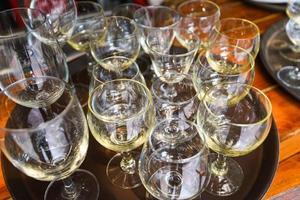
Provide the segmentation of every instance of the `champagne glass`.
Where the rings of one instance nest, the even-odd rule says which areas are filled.
[[[45,76],[52,76],[57,77],[68,82],[69,76],[68,69],[64,55],[59,45],[54,39],[52,43],[44,43],[40,38],[51,38],[51,29],[46,19],[46,16],[36,9],[22,8],[17,8],[15,9],[7,10],[0,12],[0,54],[2,58],[0,60],[0,88],[2,90],[9,85],[19,80],[32,77]]]
[[[108,81],[114,80],[117,79],[132,79],[140,82],[144,84],[146,84],[145,80],[139,69],[139,68],[136,62],[133,62],[130,66],[122,71],[114,71],[108,70],[104,68],[100,65],[97,65],[93,67],[92,77],[90,82],[89,89],[90,92],[95,88],[100,85]],[[122,59],[123,60],[128,58],[120,58]],[[117,58],[115,59],[121,59]]]
[[[253,151],[263,143],[267,136],[271,127],[272,121],[272,106],[270,101],[264,93],[258,89],[250,85],[233,82],[223,82],[209,89],[205,95],[199,109],[197,116],[198,124],[201,128],[205,136],[208,147],[218,153],[209,155],[210,163],[209,169],[211,173],[211,178],[206,190],[214,195],[221,196],[227,196],[232,194],[238,190],[243,181],[243,170],[237,162],[230,157],[236,157],[246,155]]]
[[[253,56],[245,50],[237,46],[234,46],[222,43],[214,43],[209,47],[205,53],[203,52],[200,54],[197,61],[193,67],[193,81],[196,89],[199,95],[199,99],[201,100],[209,89],[220,83],[225,82],[235,82],[247,84],[251,85],[253,83],[255,72],[255,64]]]
[[[112,13],[112,15],[117,16],[122,16],[127,17],[131,19],[134,19],[134,15],[135,11],[143,7],[142,5],[134,3],[127,3],[119,5],[117,7],[113,8]]]
[[[280,53],[282,56],[290,61],[293,61],[294,64],[284,66],[277,72],[277,76],[282,82],[283,83],[289,87],[299,89],[300,87],[300,68],[299,64],[300,60],[300,36],[299,38],[300,30],[300,1],[298,0],[289,0],[287,3],[286,12],[289,18],[289,20],[286,25],[285,28],[286,33],[291,43],[288,47],[280,50]]]
[[[191,75],[183,74],[182,76],[184,77],[180,82],[172,83],[163,82],[159,77],[154,80],[152,84],[151,91],[153,96],[154,106],[156,110],[156,115],[158,120],[169,118],[178,118],[191,121],[196,121],[196,115],[199,104],[198,94],[195,89],[193,83]],[[170,95],[168,91],[173,91]]]
[[[0,147],[3,153],[13,165],[26,175],[38,180],[45,181],[52,181],[47,188],[44,199],[48,200],[53,199],[98,199],[99,189],[98,183],[95,176],[85,170],[75,170],[82,164],[87,152],[89,135],[87,123],[85,119],[83,111],[70,85],[55,77],[43,76],[22,79],[11,84],[0,92],[0,104],[2,108],[0,114],[2,122],[0,128],[1,138]]]
[[[193,199],[200,195],[206,186],[209,179],[209,173],[207,167],[208,163],[207,159],[208,151],[205,140],[197,125],[192,122],[176,118],[170,118],[160,122],[151,130],[148,141],[144,144],[139,162],[139,174],[143,184],[149,193],[156,198],[161,200],[172,199]]]
[[[201,45],[200,50],[206,49],[212,41],[212,37],[213,29],[216,24],[219,20],[220,16],[220,10],[219,6],[215,3],[211,1],[205,0],[189,0],[181,3],[177,8],[178,12],[182,15],[182,19],[180,25],[181,27],[193,32],[197,34],[201,41]]]
[[[126,17],[120,16],[112,16],[107,18],[107,33],[104,40],[99,41],[95,41],[90,44],[91,52],[95,60],[104,68],[108,70],[115,71],[121,71],[125,69],[131,65],[136,59],[139,53],[140,47],[137,35],[137,29],[136,25],[134,21]]]
[[[89,126],[92,134],[99,143],[106,148],[120,153],[116,154],[109,162],[106,169],[106,173],[110,181],[115,185],[125,189],[129,189],[137,187],[141,184],[137,171],[137,162],[139,158],[139,152],[131,151],[134,150],[143,144],[147,137],[150,129],[154,123],[154,112],[151,94],[145,85],[134,80],[128,79],[119,79],[106,82],[94,89],[90,95],[88,106],[89,104],[89,109],[87,117]]]
[[[218,43],[222,43],[230,45],[237,46],[248,51],[255,59],[259,51],[260,39],[260,31],[257,25],[250,21],[245,19],[239,18],[223,18],[217,23],[213,30],[213,38],[214,42]]]
[[[61,44],[65,44],[71,37],[76,23],[77,17],[77,12],[74,0],[51,0],[53,1],[45,0],[31,0],[29,5],[24,5],[27,7],[39,9],[41,11],[46,15],[47,19],[50,24],[52,28],[52,35],[53,33],[55,39]],[[47,40],[50,38],[45,38],[47,43],[48,42],[52,43],[53,40]]]

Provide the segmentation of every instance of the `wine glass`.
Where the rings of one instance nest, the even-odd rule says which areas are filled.
[[[300,68],[299,64],[300,60],[300,36],[299,38],[300,30],[300,1],[298,0],[289,0],[287,3],[286,12],[289,18],[289,20],[286,25],[285,28],[286,33],[291,43],[288,47],[280,50],[280,54],[285,58],[289,60],[294,62],[295,63],[287,66],[283,66],[277,73],[277,76],[282,82],[283,83],[289,87],[299,89],[300,87]]]
[[[195,89],[193,83],[191,75],[184,74],[181,76],[185,77],[179,82],[173,83],[169,83],[162,81],[159,77],[154,80],[152,84],[151,91],[153,96],[154,106],[156,110],[156,115],[158,120],[169,118],[178,118],[191,121],[196,121],[196,115],[199,104],[198,94]],[[173,91],[170,95],[169,91]]]
[[[108,70],[115,71],[121,71],[125,69],[131,65],[136,59],[139,53],[140,47],[137,35],[137,29],[136,25],[134,21],[126,17],[120,16],[112,16],[107,18],[107,33],[104,40],[99,41],[95,41],[90,44],[91,52],[95,60],[104,68]]]
[[[260,39],[260,31],[257,25],[250,21],[245,19],[239,18],[224,18],[220,20],[219,20],[216,25],[213,29],[212,33],[213,41],[217,43],[222,43],[230,45],[237,46],[246,50],[251,54],[254,58],[255,59],[259,51]]]
[[[39,9],[41,11],[46,15],[47,19],[50,24],[52,28],[52,35],[53,33],[55,39],[61,44],[65,44],[71,37],[76,24],[77,16],[77,12],[75,2],[74,0],[51,0],[53,1],[45,0],[31,0],[29,5],[24,4],[27,7]],[[51,40],[47,40],[50,38],[44,38],[47,42],[51,43],[53,41]]]
[[[210,163],[209,169],[211,173],[211,178],[206,190],[214,195],[221,196],[227,196],[232,194],[238,190],[243,181],[243,171],[240,165],[234,160],[228,157],[236,157],[246,155],[253,151],[263,143],[267,136],[271,127],[272,121],[272,106],[270,101],[264,93],[258,89],[250,85],[233,82],[223,82],[209,89],[205,95],[202,102],[199,107],[197,118],[198,124],[201,128],[205,136],[208,147],[218,153],[209,155]]]
[[[148,135],[150,129],[154,123],[154,112],[151,94],[145,85],[137,81],[129,79],[118,79],[116,80],[106,82],[94,89],[90,95],[89,102],[88,101],[89,109],[87,116],[89,126],[92,134],[99,143],[106,148],[120,153],[116,154],[109,162],[106,169],[106,173],[110,181],[115,185],[125,189],[129,189],[137,187],[141,184],[137,172],[137,161],[139,158],[139,152],[133,151],[144,143]]]
[[[144,84],[146,84],[145,80],[139,69],[139,68],[136,62],[133,62],[129,67],[121,71],[114,71],[108,70],[104,68],[100,65],[94,65],[92,75],[89,87],[90,92],[95,88],[100,85],[108,81],[109,81],[117,79],[132,79],[140,82]],[[130,60],[126,58],[125,58],[121,58],[123,60]],[[115,58],[116,60],[120,58]]]
[[[220,83],[225,82],[235,82],[247,84],[251,85],[253,83],[255,72],[255,62],[253,56],[245,50],[237,46],[229,45],[225,43],[214,43],[208,48],[206,52],[202,52],[198,57],[197,61],[193,67],[193,81],[196,89],[199,95],[199,99],[202,99],[207,91],[211,88]]]
[[[113,8],[112,13],[112,15],[117,16],[123,16],[127,17],[131,19],[134,19],[134,15],[135,11],[143,7],[142,5],[134,3],[127,3],[119,5],[117,7]]]
[[[200,50],[205,49],[209,46],[212,41],[212,37],[213,29],[216,24],[219,20],[220,16],[220,10],[219,6],[215,3],[211,1],[205,0],[189,0],[181,3],[177,8],[178,12],[182,15],[182,19],[180,25],[181,27],[193,32],[197,34],[201,41],[201,45]]]
[[[89,136],[88,128],[83,111],[70,85],[55,77],[45,76],[39,76],[22,79],[11,84],[0,92],[0,103],[1,107],[0,114],[2,122],[0,128],[1,138],[0,147],[3,153],[13,165],[26,175],[38,180],[45,181],[52,181],[47,188],[44,199],[48,200],[57,199],[98,199],[99,191],[99,186],[97,180],[91,173],[84,170],[76,170],[84,160],[87,152]]]
[[[170,118],[159,122],[151,131],[148,139],[143,147],[139,162],[139,174],[144,186],[151,195],[160,200],[171,199],[193,199],[200,195],[209,181],[208,163],[207,159],[208,151],[205,140],[197,125],[192,122],[176,118]]]
[[[69,72],[64,55],[59,45],[55,39],[51,43],[44,43],[40,38],[51,38],[51,29],[44,15],[38,9],[20,8],[16,8],[0,12],[0,53],[1,57],[0,62],[0,68],[1,72],[0,77],[0,86],[1,90],[16,81],[26,78],[42,76],[53,76],[68,81],[69,77]]]

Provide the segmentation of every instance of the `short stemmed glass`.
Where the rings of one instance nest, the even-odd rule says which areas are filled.
[[[237,46],[229,45],[225,43],[214,43],[208,48],[206,52],[203,52],[199,55],[197,60],[193,67],[193,81],[196,89],[199,95],[199,99],[202,99],[207,91],[214,86],[220,83],[225,82],[235,82],[247,84],[251,85],[253,83],[255,72],[255,62],[253,56],[245,50]]]
[[[289,87],[294,88],[300,89],[300,65],[299,67],[300,59],[300,20],[299,22],[300,16],[300,1],[298,0],[289,0],[287,5],[286,12],[289,18],[289,20],[286,25],[285,28],[286,33],[291,43],[288,47],[280,50],[280,54],[285,58],[289,60],[294,62],[295,64],[290,65],[282,67],[277,73],[277,77],[286,85]]]
[[[134,19],[134,12],[143,7],[142,5],[134,3],[124,3],[126,4],[122,4],[116,7],[112,10],[112,15],[117,16],[123,16],[127,17],[131,19]]]
[[[162,81],[159,77],[154,80],[152,84],[151,90],[153,97],[154,106],[156,110],[156,119],[160,120],[168,118],[178,118],[191,121],[196,121],[196,115],[199,104],[198,94],[195,88],[192,79],[192,75],[184,74],[180,76],[185,77],[179,82],[173,83],[169,83]],[[176,91],[171,94],[165,91],[171,91],[169,90]]]
[[[104,68],[108,70],[115,71],[121,71],[125,69],[131,65],[136,59],[139,53],[140,46],[137,34],[137,29],[136,25],[134,21],[126,17],[120,16],[112,16],[106,18],[107,24],[107,32],[105,36],[104,40],[91,42],[90,45],[92,55],[97,62]]]
[[[0,128],[1,138],[0,147],[3,153],[13,165],[25,174],[35,179],[43,181],[52,181],[47,188],[44,199],[48,200],[57,199],[98,199],[99,191],[99,186],[95,177],[89,172],[85,170],[76,170],[84,160],[87,152],[89,137],[88,126],[82,109],[70,85],[58,78],[46,76],[26,78],[15,82],[3,89],[0,93],[0,103],[1,107],[0,114],[2,122]]]
[[[209,169],[211,173],[211,178],[206,190],[214,195],[221,196],[227,196],[232,194],[238,190],[243,181],[243,171],[239,164],[229,157],[236,157],[248,154],[254,150],[262,144],[268,135],[272,122],[272,106],[270,101],[264,93],[258,89],[250,85],[238,83],[223,82],[209,89],[205,95],[202,102],[199,107],[197,118],[198,124],[201,128],[205,136],[209,148],[218,153],[209,155],[210,163]]]
[[[144,143],[148,135],[149,130],[154,124],[155,116],[151,94],[145,85],[137,81],[129,79],[116,79],[118,80],[109,81],[102,84],[95,88],[90,95],[88,106],[89,104],[89,109],[87,117],[90,130],[94,137],[100,144],[106,148],[120,153],[116,154],[109,162],[106,169],[106,173],[110,181],[115,185],[125,189],[129,189],[137,187],[141,184],[137,171],[137,162],[139,158],[140,152],[133,151]]]
[[[180,4],[177,8],[178,12],[182,15],[182,19],[180,25],[180,27],[196,33],[201,41],[201,45],[200,50],[204,50],[209,46],[212,41],[212,35],[213,31],[212,30],[216,24],[219,20],[220,16],[220,10],[219,6],[215,3],[211,1],[205,0],[188,0]]]
[[[193,199],[200,195],[206,186],[209,179],[208,164],[207,155],[208,157],[208,151],[205,140],[197,125],[192,122],[176,118],[171,118],[159,122],[151,131],[147,142],[144,144],[139,162],[139,174],[143,184],[149,193],[154,197],[161,200],[172,199],[176,199],[180,200],[187,199]]]

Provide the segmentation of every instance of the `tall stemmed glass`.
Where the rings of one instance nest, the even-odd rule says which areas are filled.
[[[197,125],[189,121],[175,118],[160,121],[151,131],[148,139],[143,148],[139,162],[139,174],[143,184],[149,193],[156,198],[161,200],[172,199],[176,199],[180,200],[187,199],[193,199],[200,195],[206,186],[209,179],[209,173],[207,167],[208,163],[207,159],[208,151],[205,140]]]
[[[68,81],[69,77],[69,73],[64,55],[59,45],[51,35],[51,28],[47,22],[46,17],[37,9],[17,8],[15,9],[7,10],[0,12],[0,53],[1,57],[0,62],[0,68],[1,72],[0,77],[0,86],[1,90],[16,81],[26,78],[42,76],[53,76]],[[42,38],[46,38],[53,39],[52,44],[44,43]]]
[[[277,77],[286,85],[289,87],[293,88],[300,89],[300,68],[299,64],[300,60],[300,35],[299,37],[300,31],[300,0],[289,0],[287,5],[286,12],[289,18],[289,20],[286,25],[285,28],[286,33],[291,43],[288,47],[280,50],[280,54],[285,58],[289,60],[294,62],[294,64],[282,67],[277,73]]]
[[[204,134],[209,148],[218,153],[210,155],[210,164],[209,168],[211,173],[211,178],[206,190],[212,194],[219,196],[227,196],[232,194],[238,190],[243,181],[243,171],[239,164],[229,157],[243,156],[251,152],[261,145],[268,135],[272,122],[272,106],[270,101],[266,95],[261,91],[253,86],[240,83],[224,82],[213,87],[207,91],[199,108],[197,117],[198,123]]]
[[[180,4],[177,9],[182,16],[181,27],[193,32],[197,34],[201,41],[201,45],[200,50],[204,50],[209,46],[212,41],[213,29],[219,20],[220,16],[220,10],[219,6],[215,3],[211,1],[205,0],[188,0]]]
[[[106,173],[110,181],[114,184],[124,189],[128,189],[137,187],[141,184],[137,172],[137,161],[139,158],[139,152],[131,151],[142,145],[145,141],[148,135],[150,129],[154,123],[154,112],[151,94],[145,85],[134,80],[124,79],[117,79],[119,80],[108,81],[94,89],[90,95],[89,102],[89,109],[87,117],[90,129],[95,139],[106,148],[120,153],[116,154],[109,162],[106,169]]]
[[[99,191],[99,187],[96,179],[91,173],[84,170],[75,170],[82,164],[87,152],[89,135],[87,123],[82,109],[70,86],[60,79],[54,77],[44,76],[27,78],[17,81],[5,88],[0,93],[0,103],[1,107],[0,114],[2,122],[0,128],[1,137],[0,148],[4,154],[12,164],[25,174],[38,180],[47,181],[52,181],[48,187],[45,194],[44,199],[48,200],[57,199],[98,199]]]
[[[99,41],[95,41],[90,44],[91,52],[95,60],[104,68],[108,70],[115,71],[121,71],[125,69],[131,65],[136,59],[139,53],[140,47],[137,34],[137,29],[136,25],[134,21],[126,17],[118,16],[112,16],[106,18],[107,24],[107,33],[104,40]]]

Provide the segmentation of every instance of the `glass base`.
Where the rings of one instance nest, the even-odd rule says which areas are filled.
[[[279,52],[282,57],[290,61],[296,62],[300,62],[300,51],[296,51],[292,48],[294,47],[289,46],[285,48],[282,48]]]
[[[132,151],[130,153],[135,161],[135,165],[131,172],[127,172],[123,170],[120,166],[123,157],[121,153],[115,155],[109,162],[106,168],[106,173],[108,177],[108,178],[112,184],[119,187],[123,189],[130,189],[138,187],[141,185],[141,181],[138,174],[138,161],[140,156],[140,152],[136,152]]]
[[[49,184],[47,188],[44,196],[44,200],[98,200],[99,194],[99,184],[95,176],[90,172],[86,170],[78,169],[69,177],[66,178],[72,180],[72,186],[75,188],[72,194],[67,194],[64,189],[65,185],[63,181],[61,180],[53,181]]]
[[[282,83],[283,83],[289,87],[293,88],[300,89],[300,69],[296,69],[298,68],[294,66],[283,66],[277,73],[277,75],[278,79],[282,81]]]
[[[217,160],[217,154],[210,154],[209,157],[209,161],[210,165],[209,169],[211,173],[210,180],[206,188],[206,191],[213,195],[218,196],[227,196],[231,195],[237,191],[241,185],[244,177],[242,169],[238,163],[234,160],[231,158],[226,157],[226,160],[228,168],[226,172],[220,172],[220,173],[213,167],[213,163]]]

